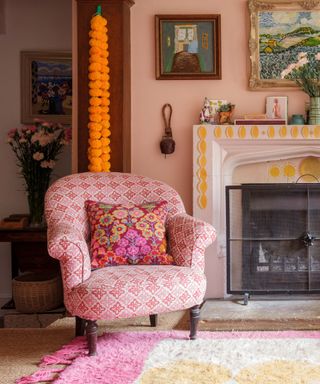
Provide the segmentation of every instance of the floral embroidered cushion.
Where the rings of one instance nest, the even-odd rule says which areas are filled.
[[[131,203],[117,205],[87,200],[85,204],[89,220],[91,232],[91,267],[95,269],[109,266],[135,264],[150,264],[163,265],[174,264],[174,258],[166,253],[167,244],[165,230],[165,222],[167,213],[165,201],[157,202],[145,203],[138,205]]]

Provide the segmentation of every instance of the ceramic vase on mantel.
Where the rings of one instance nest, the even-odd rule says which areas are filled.
[[[320,97],[316,96],[312,97],[310,97],[310,101],[309,118],[309,124],[312,125],[316,125],[320,124]]]

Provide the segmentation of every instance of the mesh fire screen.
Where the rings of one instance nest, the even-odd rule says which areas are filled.
[[[320,184],[316,183],[308,184],[246,184],[238,186],[226,186],[227,239],[227,293],[288,293],[303,293],[320,292]]]

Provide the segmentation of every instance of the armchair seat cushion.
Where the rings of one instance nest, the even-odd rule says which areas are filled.
[[[67,307],[71,313],[88,320],[102,319],[107,320],[118,318],[126,318],[166,312],[189,308],[202,302],[206,287],[206,280],[204,274],[195,269],[173,265],[163,266],[142,265],[132,266],[106,267],[93,271],[87,280],[73,288],[66,297]]]

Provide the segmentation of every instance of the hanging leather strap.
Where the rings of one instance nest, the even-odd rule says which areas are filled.
[[[162,114],[165,126],[165,135],[171,137],[172,137],[171,120],[172,112],[172,108],[171,104],[167,103],[162,107]],[[166,109],[170,110],[169,111],[169,113],[166,113]],[[168,114],[168,119],[166,115],[166,114]]]

